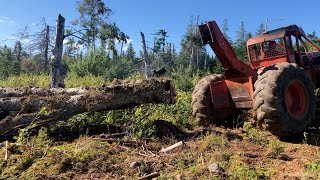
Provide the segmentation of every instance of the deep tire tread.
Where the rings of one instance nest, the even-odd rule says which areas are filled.
[[[254,85],[255,90],[254,95],[254,104],[253,109],[256,110],[257,114],[256,118],[260,124],[264,124],[264,127],[279,137],[283,136],[287,136],[292,134],[304,132],[314,119],[315,107],[315,98],[313,93],[314,89],[313,83],[307,76],[304,71],[295,64],[285,63],[279,63],[266,68],[258,78]],[[285,90],[284,90],[291,80],[297,80],[301,82],[306,88],[309,99],[308,103],[309,107],[307,113],[302,119],[298,120],[294,120],[287,111],[285,105]]]
[[[224,76],[219,74],[212,74],[201,79],[195,87],[195,88],[192,94],[192,109],[193,109],[192,114],[195,118],[196,116],[197,123],[198,125],[205,126],[214,123],[214,109],[211,96],[210,87],[210,83],[224,80]]]

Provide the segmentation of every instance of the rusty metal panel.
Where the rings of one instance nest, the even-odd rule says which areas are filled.
[[[235,102],[236,109],[237,108],[252,108],[253,106],[253,101],[238,101],[240,102]]]
[[[213,104],[215,109],[227,109],[234,108],[234,107],[229,91],[225,81],[217,81],[219,82],[214,82],[210,84],[211,95]]]
[[[252,68],[253,67],[267,67],[272,65],[275,64],[282,62],[286,62],[288,61],[287,57],[279,57],[281,58],[276,58],[264,60],[256,61],[251,61]]]
[[[243,108],[252,108],[253,106],[253,86],[252,77],[243,77],[245,78],[240,78],[230,79],[222,81],[214,82],[210,84],[212,100],[215,109],[222,109]]]
[[[228,90],[229,91],[236,108],[252,108],[253,106],[253,86],[252,77],[243,77],[245,78],[241,78],[225,80]]]
[[[284,30],[268,34],[265,34],[261,35],[248,39],[247,44],[247,46],[253,45],[259,43],[272,40],[285,37],[286,32],[285,28]]]
[[[257,77],[257,72],[238,58],[231,45],[228,41],[224,36],[220,29],[215,21],[211,21],[199,26],[199,31],[201,35],[201,38],[204,44],[208,43],[214,52],[216,56],[221,63],[224,69],[225,73],[225,78],[228,79],[242,77],[252,76]]]

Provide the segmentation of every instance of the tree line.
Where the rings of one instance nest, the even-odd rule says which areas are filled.
[[[66,27],[65,33],[63,63],[63,70],[66,73],[74,73],[79,76],[93,75],[94,76],[103,76],[107,80],[128,78],[130,76],[135,76],[144,73],[143,53],[135,51],[132,42],[129,42],[130,37],[117,26],[116,22],[111,21],[112,10],[105,4],[103,0],[83,0],[78,2],[76,7],[79,14],[79,17],[71,22],[71,26]],[[151,61],[151,68],[154,70],[166,69],[167,74],[178,73],[187,73],[191,74],[200,73],[220,73],[223,71],[221,65],[213,54],[206,49],[202,44],[199,32],[197,28],[199,18],[192,16],[179,45],[174,44],[167,38],[171,35],[164,27],[152,33],[153,38],[147,49],[148,55]],[[0,46],[0,78],[5,79],[12,75],[19,75],[20,73],[41,74],[49,74],[50,58],[50,53],[54,38],[55,25],[49,25],[44,19],[36,25],[39,31],[35,32],[30,30],[28,26],[16,34],[17,39],[12,48],[4,44]],[[253,33],[247,31],[245,27],[245,22],[242,21],[236,33],[236,38],[232,39],[228,36],[229,30],[228,20],[224,19],[221,28],[223,33],[232,45],[238,57],[248,63],[246,48],[246,41],[253,36]],[[315,31],[307,35],[311,40],[320,46],[320,40]],[[258,35],[265,31],[263,22],[262,23],[258,26],[254,35]],[[120,48],[117,48],[117,44],[120,44]],[[181,48],[177,52],[177,46]],[[28,43],[23,41],[28,39]],[[127,48],[124,50],[125,43]]]

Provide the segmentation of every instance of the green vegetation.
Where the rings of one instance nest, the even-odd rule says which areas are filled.
[[[164,67],[167,72],[159,75],[173,79],[177,90],[177,102],[172,105],[159,105],[147,104],[128,109],[77,115],[67,120],[58,122],[40,130],[31,125],[19,131],[8,147],[2,147],[0,151],[0,179],[45,179],[51,177],[58,179],[91,178],[95,175],[97,179],[137,178],[155,171],[160,171],[161,175],[160,179],[171,179],[182,173],[188,179],[221,179],[225,178],[234,179],[278,179],[292,177],[281,170],[289,168],[292,158],[284,154],[307,150],[315,152],[314,147],[308,147],[307,143],[311,141],[312,135],[304,133],[303,147],[282,142],[266,132],[262,131],[252,122],[245,122],[243,128],[239,130],[221,129],[217,127],[209,127],[212,132],[204,132],[198,131],[191,116],[191,95],[193,88],[200,78],[213,73],[223,73],[223,68],[216,58],[202,46],[195,18],[191,17],[190,22],[182,39],[178,53],[175,44],[169,41],[170,33],[163,28],[153,33],[153,47],[149,48],[147,52],[151,61],[151,68],[156,71]],[[66,40],[62,71],[66,75],[65,80],[66,87],[93,86],[100,86],[118,79],[140,79],[145,77],[144,60],[141,52],[136,53],[129,36],[119,29],[116,24],[109,19],[113,11],[101,0],[82,0],[77,3],[79,18],[73,21],[73,26],[65,30]],[[44,32],[46,25],[41,27],[41,33],[37,33],[36,40],[24,45],[21,40],[32,36],[25,36],[16,42],[14,47],[0,45],[0,87],[49,87],[50,80],[48,59],[49,55],[45,53],[53,39],[46,40]],[[185,131],[202,132],[187,138],[180,138],[187,141],[185,146],[177,152],[167,155],[159,155],[158,151],[163,147],[170,145],[181,139],[170,137],[162,139],[156,136],[155,120],[166,120]],[[223,33],[233,46],[239,58],[247,62],[246,40],[253,35],[245,29],[245,22],[240,23],[235,41],[228,37],[228,20],[224,19],[222,29]],[[296,157],[298,173],[303,174],[307,178],[320,178],[320,156],[317,154],[311,157]],[[125,132],[126,136],[120,140],[130,140],[138,143],[133,145],[123,142],[106,142],[102,140],[92,139],[93,134]],[[221,167],[221,173],[215,176],[208,170],[208,166],[213,163],[218,163]],[[127,166],[134,161],[141,161],[141,167],[134,169]],[[318,37],[314,31],[307,36],[320,45]],[[261,34],[265,29],[261,23],[256,34]],[[9,156],[7,160],[3,159],[7,150]],[[122,47],[117,49],[117,43]],[[125,51],[123,46],[127,46]]]
[[[319,179],[320,177],[320,162],[318,161],[314,161],[306,163],[305,168],[306,172],[306,176],[310,178],[312,178]]]

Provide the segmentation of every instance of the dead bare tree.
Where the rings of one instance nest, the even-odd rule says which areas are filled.
[[[144,33],[140,32],[141,33],[142,43],[143,51],[144,55],[145,65],[146,78],[152,77],[151,76],[151,65],[150,60],[148,56],[148,53],[146,48],[145,39]]]
[[[52,45],[53,39],[52,40],[54,29],[54,27],[48,25],[45,19],[43,17],[42,19],[39,23],[31,25],[31,26],[28,25],[23,28],[19,33],[15,35],[18,40],[21,44],[23,50],[27,51],[29,57],[39,57],[41,58],[36,60],[40,60],[42,61],[38,62],[40,67],[41,65],[41,70],[45,72],[48,72],[49,66],[49,50]],[[24,58],[22,53],[20,58]],[[32,28],[36,28],[35,30]],[[40,29],[40,31],[37,30]]]
[[[61,70],[62,64],[62,60],[63,48],[64,32],[65,18],[63,17],[59,14],[57,24],[55,41],[55,45],[52,51],[53,56],[51,64],[52,65],[51,69],[52,67],[51,74],[52,72],[52,77],[50,86],[53,88],[64,87],[64,75]]]
[[[50,27],[48,24],[46,27],[45,39],[44,54],[44,69],[46,73],[48,70],[49,58],[48,54],[49,50],[50,38]]]
[[[14,52],[17,62],[19,62],[20,64],[22,52],[22,46],[20,41],[18,40],[15,44],[14,48]]]

